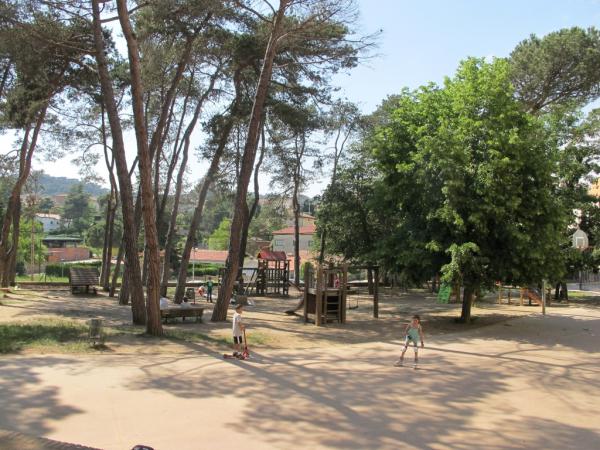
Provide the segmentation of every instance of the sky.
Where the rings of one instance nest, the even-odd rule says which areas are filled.
[[[341,87],[340,95],[358,104],[364,113],[370,113],[388,96],[399,92],[404,87],[414,88],[430,82],[442,83],[445,76],[452,76],[460,61],[470,56],[483,57],[506,57],[517,44],[532,34],[540,36],[563,28],[575,26],[585,27],[600,26],[600,0],[357,0],[360,11],[359,31],[366,34],[382,31],[374,56],[347,74],[336,75],[333,82]],[[35,160],[34,169],[43,169],[48,174],[78,178],[77,167],[71,164],[68,157],[55,163]],[[191,163],[189,181],[197,181],[205,171],[206,163],[194,159]],[[310,183],[305,195],[317,195],[326,185],[322,183]],[[126,144],[135,152],[135,142],[130,134]],[[101,161],[98,167],[98,173],[106,178],[106,172]],[[268,187],[260,186],[263,192]]]

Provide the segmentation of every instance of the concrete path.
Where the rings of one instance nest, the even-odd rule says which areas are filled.
[[[427,341],[419,369],[392,367],[398,352],[398,340],[391,337],[389,342],[311,349],[261,352],[246,362],[226,360],[201,345],[189,344],[189,352],[177,355],[15,356],[0,358],[0,428],[107,449],[130,449],[136,444],[146,444],[158,450],[213,449],[301,449],[340,448],[369,449],[471,449],[475,447],[489,449],[595,449],[600,441],[600,310],[591,308],[554,308],[550,316],[534,315],[463,333],[456,333]]]

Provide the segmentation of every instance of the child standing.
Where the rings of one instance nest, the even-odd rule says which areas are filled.
[[[404,358],[405,353],[407,350],[410,343],[412,343],[414,348],[414,363],[413,368],[417,369],[418,359],[418,344],[420,341],[421,348],[424,348],[424,336],[421,324],[419,315],[413,315],[411,323],[407,324],[405,331],[405,340],[404,347],[401,354],[400,358],[396,361],[395,366],[402,366]]]
[[[207,301],[212,303],[212,298],[213,284],[212,279],[213,278],[209,277],[207,282],[206,285]]]
[[[243,306],[240,304],[238,304],[235,309],[232,322],[233,344],[233,350],[234,348],[233,357],[242,357],[241,349],[242,339],[243,341],[242,335],[245,327],[242,322],[242,318]]]

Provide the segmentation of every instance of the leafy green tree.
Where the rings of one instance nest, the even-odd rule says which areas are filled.
[[[357,226],[364,217],[375,217],[377,241],[364,247],[363,257],[370,254],[387,265],[417,279],[427,279],[435,271],[441,271],[448,282],[460,282],[464,287],[462,320],[469,321],[473,294],[484,286],[491,287],[496,280],[523,284],[540,282],[544,278],[556,277],[561,268],[556,256],[568,218],[556,194],[554,175],[558,158],[555,143],[542,120],[525,112],[513,94],[508,63],[501,59],[489,64],[479,59],[469,59],[461,64],[455,77],[446,79],[443,87],[430,85],[413,92],[406,90],[385,104],[373,130],[363,141],[363,149],[373,161],[375,172],[369,185],[369,200],[364,203],[370,214],[356,217],[350,226]],[[348,182],[341,173],[340,190],[356,184]]]
[[[228,245],[230,236],[231,220],[232,219],[226,218],[221,221],[221,222],[218,228],[212,233],[208,239],[208,248],[212,250],[227,250]]]
[[[90,202],[90,195],[85,192],[82,184],[77,184],[72,187],[67,195],[63,209],[63,214],[62,218],[68,230],[70,230],[81,235],[87,230],[92,223],[93,219],[93,211]]]
[[[575,103],[582,106],[597,98],[600,93],[600,33],[594,26],[586,30],[578,27],[574,27],[550,33],[542,38],[532,35],[517,46],[510,55],[511,71],[511,78],[516,90],[516,95],[527,107],[529,111],[534,113],[567,103]]]
[[[248,234],[250,238],[256,238],[270,241],[273,236],[273,231],[283,228],[290,218],[288,212],[282,205],[281,199],[271,197],[267,197],[259,207],[256,214],[249,227],[249,232]]]
[[[53,209],[55,205],[53,200],[49,197],[43,197],[40,201],[38,207],[39,211],[44,213],[48,213]]]
[[[20,234],[19,241],[19,245],[17,257],[17,262],[22,262],[27,264],[31,264],[31,252],[32,232],[31,234],[32,221],[28,218],[23,220],[22,221],[19,230]],[[33,222],[34,226],[34,263],[37,264],[44,261],[47,253],[47,248],[42,244],[41,239],[44,234],[42,224],[34,220]]]

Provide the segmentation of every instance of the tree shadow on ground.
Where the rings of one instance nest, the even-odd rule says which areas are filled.
[[[59,387],[41,387],[42,380],[36,372],[36,367],[61,366],[72,364],[72,360],[68,358],[49,356],[42,358],[0,358],[0,391],[3,405],[0,409],[0,428],[10,429],[39,436],[44,435],[51,431],[47,424],[48,419],[60,420],[75,414],[82,413],[82,410],[72,406],[62,404],[59,400]]]
[[[183,371],[176,370],[179,363],[177,356],[159,363],[142,366],[143,376],[130,381],[128,389],[160,390],[182,398],[225,398],[232,395],[249,400],[243,414],[244,428],[249,435],[278,447],[293,448],[318,445],[333,448],[436,448],[441,444],[451,448],[472,448],[473,442],[490,443],[486,448],[521,448],[525,442],[529,448],[572,448],[573,442],[593,442],[600,437],[596,432],[548,419],[525,417],[521,420],[512,419],[520,414],[518,407],[508,404],[496,407],[492,419],[507,418],[496,428],[478,427],[470,423],[477,410],[474,406],[484,404],[488,398],[504,395],[510,390],[509,380],[517,374],[524,383],[545,379],[551,384],[546,395],[554,395],[570,383],[590,383],[583,390],[591,395],[600,387],[600,383],[581,376],[580,366],[550,368],[545,364],[508,358],[467,365],[456,359],[454,354],[436,349],[435,354],[426,357],[421,370],[391,367],[392,358],[371,349],[354,349],[351,358],[342,360],[313,351],[306,353],[279,352],[268,355],[253,353],[254,361],[222,361],[221,356],[197,344],[186,344],[196,351],[213,357]],[[469,436],[468,443],[453,441],[456,435]],[[226,425],[233,431],[240,423],[232,422]],[[565,404],[581,413],[576,405]],[[480,358],[489,356],[472,354]]]

